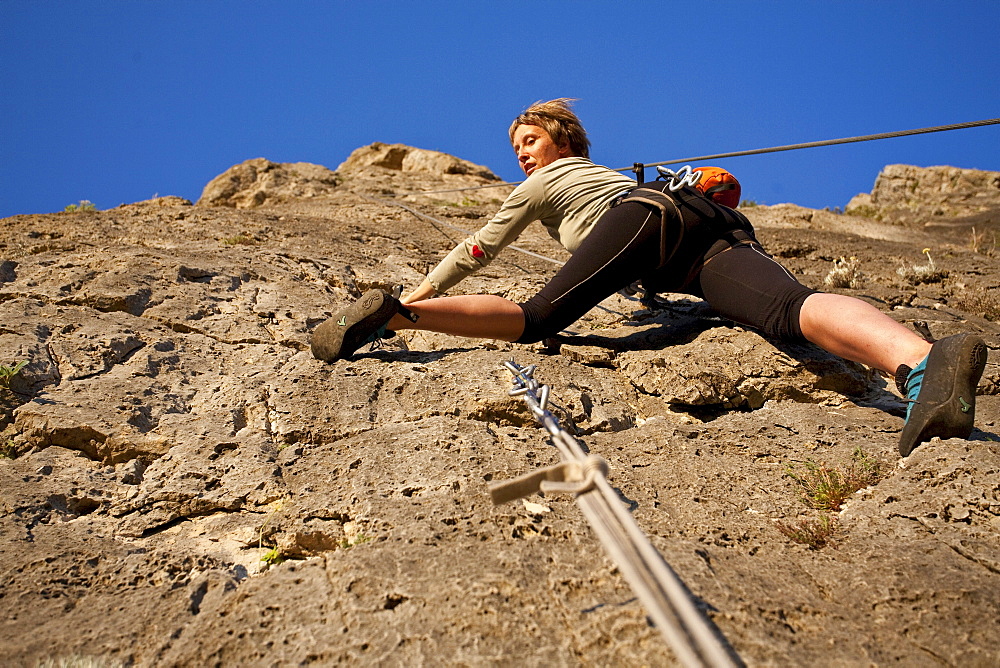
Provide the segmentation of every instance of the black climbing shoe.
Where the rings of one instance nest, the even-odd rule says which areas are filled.
[[[909,402],[906,420],[899,442],[900,456],[908,456],[914,448],[934,437],[947,438],[969,438],[974,423],[976,387],[986,365],[987,349],[982,339],[972,334],[960,334],[939,340],[934,343],[928,356],[906,375],[905,393]]]
[[[403,313],[415,322],[415,316],[394,297],[381,290],[374,289],[367,292],[357,301],[317,327],[312,336],[311,347],[314,358],[330,362],[350,357],[361,346],[379,341],[384,338],[389,338],[395,334],[385,328],[394,314]]]

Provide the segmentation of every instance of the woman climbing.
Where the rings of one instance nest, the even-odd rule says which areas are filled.
[[[973,334],[961,334],[930,343],[868,303],[848,296],[818,292],[803,285],[762,250],[746,217],[687,186],[673,192],[663,180],[639,186],[625,175],[590,161],[587,134],[565,98],[535,103],[514,120],[508,135],[526,178],[503,203],[499,212],[481,229],[452,250],[415,290],[401,300],[375,289],[315,329],[311,347],[316,358],[329,361],[350,357],[359,347],[403,329],[421,329],[462,336],[533,344],[560,331],[612,294],[640,279],[646,291],[684,293],[704,299],[720,315],[755,329],[768,338],[789,342],[810,342],[831,353],[894,375],[910,402],[899,445],[901,456],[933,437],[969,437],[973,426],[976,387],[986,362],[986,344]],[[436,297],[491,261],[535,219],[572,254],[569,260],[535,296],[521,305],[495,295]]]

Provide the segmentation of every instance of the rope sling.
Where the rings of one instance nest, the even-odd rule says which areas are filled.
[[[633,590],[680,663],[691,668],[712,667],[724,668],[743,665],[714,624],[700,612],[692,595],[645,535],[606,478],[608,468],[604,458],[585,452],[577,441],[559,425],[559,421],[547,408],[549,389],[534,378],[535,365],[521,367],[511,360],[503,364],[513,375],[514,388],[508,394],[522,397],[537,420],[549,433],[562,458],[562,462],[510,480],[490,483],[490,495],[495,504],[505,503],[539,492],[568,493],[572,495],[607,552]]]

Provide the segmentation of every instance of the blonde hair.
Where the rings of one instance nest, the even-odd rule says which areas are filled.
[[[531,105],[514,120],[509,129],[509,134],[512,144],[515,131],[520,125],[531,125],[543,128],[557,146],[568,144],[573,154],[580,157],[589,158],[590,142],[580,120],[570,108],[575,99],[569,98],[559,98],[548,101],[538,101]]]

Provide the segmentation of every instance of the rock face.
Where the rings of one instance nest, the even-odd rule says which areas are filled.
[[[996,172],[941,166],[923,168],[899,164],[886,166],[879,174],[871,193],[857,195],[847,206],[847,210],[891,221],[910,224],[969,225],[988,223],[1000,224],[1000,172]]]
[[[313,197],[320,195],[330,194],[337,185],[337,179],[334,173],[324,166],[307,163],[273,163],[261,157],[235,165],[209,182],[197,203],[206,206],[221,206],[242,209],[258,207],[267,201]]]
[[[339,166],[337,171],[345,173],[361,171],[370,166],[410,173],[428,174],[440,177],[447,175],[466,175],[489,181],[501,180],[489,169],[444,153],[411,147],[400,144],[389,145],[377,142],[368,146],[357,149]]]
[[[969,440],[933,441],[901,461],[895,450],[905,408],[889,380],[809,346],[774,346],[753,332],[721,320],[697,299],[676,294],[657,312],[616,294],[548,346],[525,346],[411,332],[336,364],[319,363],[307,351],[311,330],[370,287],[413,286],[470,229],[486,221],[508,188],[443,194],[434,191],[498,183],[483,167],[421,149],[377,144],[357,150],[335,173],[316,165],[247,161],[211,181],[197,204],[165,197],[107,210],[0,219],[0,365],[28,363],[0,387],[0,664],[93,660],[102,665],[483,664],[570,665],[673,665],[675,657],[569,497],[549,493],[502,506],[491,505],[487,485],[558,462],[559,455],[511,387],[503,360],[539,365],[535,377],[552,388],[550,407],[587,448],[610,463],[609,483],[746,665],[997,665],[1000,657],[1000,372],[996,249],[920,216],[941,202],[929,197],[897,219],[842,215],[787,205],[746,209],[767,249],[807,284],[820,290],[833,269],[857,274],[834,290],[866,300],[905,324],[924,323],[936,337],[975,330],[988,342],[990,363],[978,389],[977,428]],[[510,250],[459,288],[523,300],[543,284],[555,267],[544,259]],[[836,511],[806,504],[810,471],[845,477],[872,474]],[[567,257],[537,225],[518,239],[518,247],[558,260]],[[928,246],[939,270],[935,281],[914,281],[898,269],[926,263]],[[954,219],[980,216],[977,230],[993,233],[978,195]]]

